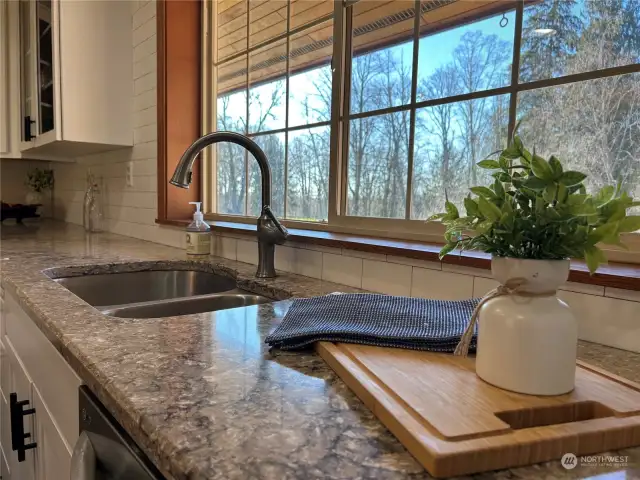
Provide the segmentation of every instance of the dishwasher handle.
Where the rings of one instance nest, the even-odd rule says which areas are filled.
[[[87,432],[83,431],[80,435],[74,447],[71,460],[70,480],[95,480],[96,476],[96,454],[89,436]]]

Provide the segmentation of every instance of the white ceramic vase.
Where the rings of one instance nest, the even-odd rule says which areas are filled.
[[[478,336],[476,360],[476,374],[490,384],[511,391],[535,395],[558,395],[573,391],[575,380],[578,326],[577,322],[568,305],[556,297],[556,289],[565,283],[568,277],[570,266],[569,260],[537,260],[495,257],[492,260],[492,273],[495,279],[503,285],[510,279],[523,279],[527,282],[515,293],[490,299],[480,309],[478,320]]]

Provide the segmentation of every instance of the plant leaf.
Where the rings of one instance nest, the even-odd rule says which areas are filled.
[[[539,156],[534,154],[532,158],[531,165],[532,170],[534,175],[539,178],[545,180],[552,180],[554,176],[551,168],[548,162],[543,158]]]
[[[477,163],[477,166],[484,169],[497,169],[501,168],[501,167],[498,161],[490,159],[486,159]]]
[[[549,164],[551,168],[553,173],[554,179],[559,179],[563,172],[563,169],[560,161],[555,156],[551,156],[549,160]]]
[[[587,175],[580,172],[574,171],[565,171],[559,179],[559,182],[567,186],[572,186],[577,185],[584,181]]]
[[[443,246],[439,253],[439,258],[441,259],[456,248],[457,247],[457,243],[447,243],[447,244]]]
[[[494,222],[500,219],[501,213],[500,209],[495,205],[486,200],[484,197],[479,197],[478,205],[481,214],[490,221]]]
[[[467,216],[477,216],[477,215],[479,211],[477,202],[469,197],[465,197],[464,200],[464,205],[466,210]]]
[[[531,189],[537,190],[546,188],[548,184],[548,182],[542,179],[535,176],[530,176],[530,177],[526,179],[523,185]]]
[[[587,238],[587,242],[594,246],[597,243],[611,238],[612,237],[616,236],[616,232],[618,231],[618,224],[616,221],[611,223],[606,223],[592,230],[589,234]]]
[[[442,219],[443,218],[448,214],[445,213],[437,213],[439,214],[435,214],[429,217],[428,217],[426,221],[428,222]]]
[[[588,267],[591,274],[595,273],[597,269],[601,263],[606,263],[607,259],[604,253],[598,247],[594,246],[588,246],[585,250],[585,259]]]
[[[459,218],[459,212],[457,208],[452,202],[446,200],[445,204],[445,208],[447,213],[446,218],[450,220],[454,220]]]
[[[640,230],[640,216],[628,216],[619,221],[619,232],[623,233],[628,232],[634,232]]]
[[[594,201],[597,206],[600,206],[610,201],[615,193],[615,187],[609,185],[600,189],[594,197]]]
[[[478,186],[476,187],[471,187],[470,190],[472,192],[480,197],[483,197],[492,200],[496,198],[496,194],[490,188],[482,186]]]
[[[555,184],[549,184],[545,189],[542,194],[543,198],[546,202],[550,204],[556,199],[557,187]]]

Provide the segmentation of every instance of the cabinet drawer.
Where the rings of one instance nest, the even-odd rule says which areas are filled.
[[[10,295],[6,295],[4,303],[7,335],[30,378],[37,388],[53,419],[58,426],[63,437],[68,445],[74,445],[78,436],[78,388],[81,384],[80,379],[44,335]]]

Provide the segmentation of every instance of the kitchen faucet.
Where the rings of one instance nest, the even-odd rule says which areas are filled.
[[[191,181],[193,164],[198,154],[205,148],[210,145],[221,142],[230,142],[242,146],[254,156],[259,165],[262,181],[262,203],[261,214],[258,218],[257,223],[258,250],[259,256],[256,277],[263,278],[271,278],[276,276],[274,261],[276,244],[282,244],[288,236],[288,231],[277,219],[271,209],[271,173],[269,164],[264,152],[254,141],[243,135],[232,132],[214,132],[203,136],[195,141],[183,154],[170,181],[170,184],[187,189]]]

